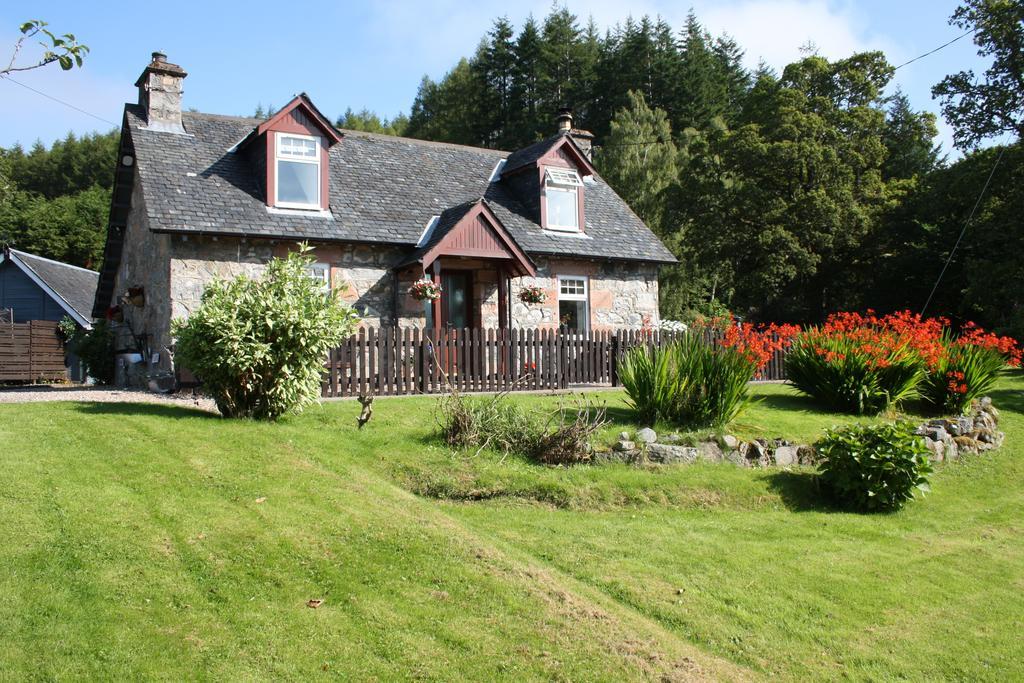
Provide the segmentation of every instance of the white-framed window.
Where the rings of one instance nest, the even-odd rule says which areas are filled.
[[[313,209],[319,210],[321,206],[320,190],[321,186],[321,140],[316,137],[286,133],[276,133],[275,206],[284,208]]]
[[[330,273],[330,263],[316,262],[308,265],[306,269],[306,273],[312,280],[318,284],[322,292],[327,293],[331,292]]]
[[[558,276],[558,290],[559,324],[571,331],[584,332],[589,328],[589,282],[587,276],[568,275],[566,276]]]
[[[580,232],[579,199],[579,192],[583,184],[578,173],[574,170],[558,168],[549,168],[545,170],[544,197],[546,204],[546,225],[547,229],[574,232]]]

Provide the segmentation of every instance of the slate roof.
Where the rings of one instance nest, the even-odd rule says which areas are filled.
[[[430,234],[426,242],[415,251],[410,260],[414,261],[441,242],[450,231],[454,227],[473,209],[477,201],[468,201],[447,209],[441,213],[436,224]]]
[[[552,233],[541,228],[536,210],[520,202],[507,182],[489,180],[498,162],[509,157],[507,152],[343,130],[344,140],[330,148],[329,211],[323,215],[267,210],[255,169],[245,155],[228,152],[262,121],[256,119],[183,112],[184,135],[145,130],[141,107],[126,104],[126,115],[151,228],[158,231],[391,244],[415,246],[431,217],[483,196],[517,243],[526,253],[674,263],[671,253],[599,176],[586,187],[585,236]]]
[[[518,150],[509,155],[504,168],[504,172],[510,172],[537,161],[546,153],[560,141],[563,136],[559,134],[532,144],[524,148]]]
[[[99,276],[98,272],[41,257],[11,248],[10,253],[23,265],[28,268],[63,301],[58,300],[66,309],[69,305],[85,322],[92,319],[91,313]]]

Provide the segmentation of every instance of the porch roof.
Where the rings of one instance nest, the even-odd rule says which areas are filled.
[[[504,261],[513,276],[536,275],[536,267],[490,208],[486,200],[482,198],[446,209],[438,218],[436,224],[424,236],[421,243],[413,254],[400,267],[421,263],[424,273],[439,257],[452,256]]]

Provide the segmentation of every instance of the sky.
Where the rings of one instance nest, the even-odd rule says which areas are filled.
[[[0,147],[41,140],[48,145],[67,134],[109,130],[119,125],[124,102],[136,102],[135,82],[155,49],[187,70],[183,106],[210,113],[251,115],[258,104],[280,106],[304,90],[332,120],[350,107],[390,116],[410,108],[423,75],[438,79],[463,56],[469,56],[497,17],[506,16],[519,28],[529,14],[542,19],[552,7],[550,0],[526,0],[519,3],[453,0],[272,3],[179,0],[169,3],[4,0],[0,5],[0,61],[9,61],[21,22],[43,18],[57,34],[70,32],[91,48],[83,68],[64,73],[57,65],[14,75],[15,80],[90,113],[92,117],[0,78]],[[761,60],[778,69],[801,57],[800,47],[812,42],[824,57],[839,58],[868,49],[883,50],[892,64],[901,64],[962,34],[947,21],[958,3],[954,0],[694,0],[690,3],[667,0],[568,0],[563,3],[584,22],[591,16],[603,30],[630,17],[657,16],[680,28],[691,6],[711,34],[729,33],[746,51],[746,60],[752,68]],[[916,109],[938,112],[938,103],[930,98],[930,88],[946,75],[969,67],[981,72],[985,67],[969,37],[898,70],[891,87],[901,87]],[[940,138],[945,150],[952,151],[952,131],[939,116]]]

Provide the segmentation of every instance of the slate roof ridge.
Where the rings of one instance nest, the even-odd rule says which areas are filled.
[[[28,257],[29,259],[40,260],[53,265],[74,269],[79,271],[83,271],[90,274],[98,276],[99,272],[95,270],[58,261],[12,248],[9,248],[11,252],[16,254],[20,257]]]
[[[87,329],[91,327],[90,318],[91,304],[98,284],[100,273],[91,270],[13,249],[8,250],[15,263],[70,315],[81,325]]]
[[[404,136],[400,136],[356,130],[333,126],[338,131],[345,135],[400,142],[428,146],[468,150],[491,155],[498,155],[509,156],[512,152],[484,147],[421,139]],[[260,118],[218,114],[203,112],[188,111],[183,113],[183,117],[193,117],[225,121],[242,124],[250,124],[255,128],[266,120]]]
[[[420,139],[416,138],[361,131],[335,127],[341,132],[346,135],[351,135],[387,141],[396,141],[426,146],[459,149],[493,155],[502,155],[506,156],[512,153],[507,151],[477,146]]]

